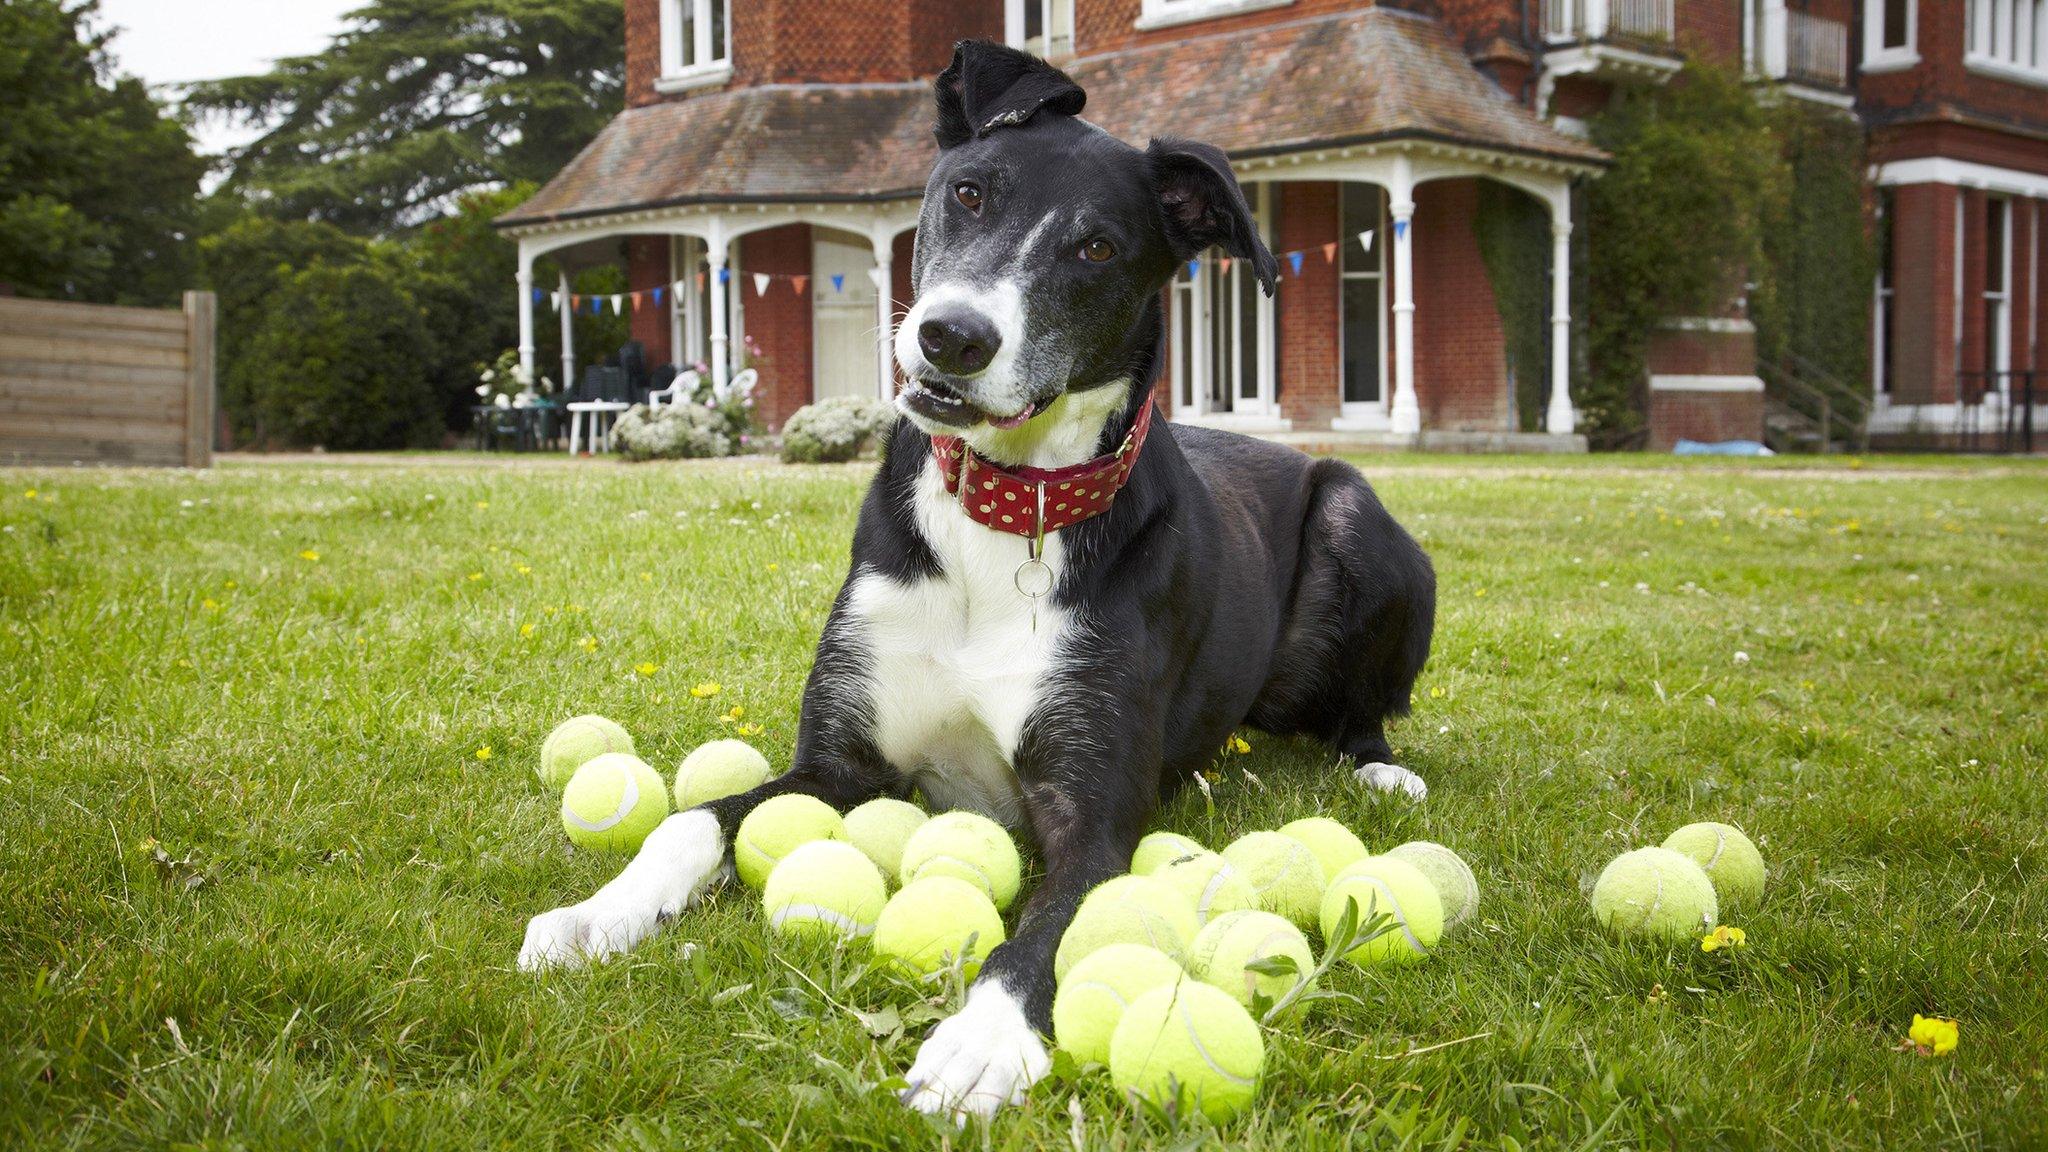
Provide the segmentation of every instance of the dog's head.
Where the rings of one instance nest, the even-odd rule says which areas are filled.
[[[896,335],[895,354],[909,382],[898,402],[914,422],[935,435],[983,426],[1017,429],[1064,397],[1131,378],[1150,352],[1157,328],[1141,323],[1178,266],[1213,245],[1250,262],[1270,295],[1277,270],[1221,149],[1166,137],[1139,151],[1080,118],[1086,94],[1063,73],[1030,55],[986,42],[963,42],[936,83],[938,158],[926,190],[918,226],[912,275],[916,301]]]

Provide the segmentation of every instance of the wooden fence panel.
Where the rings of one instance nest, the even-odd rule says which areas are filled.
[[[118,464],[205,467],[211,464],[215,397],[214,329],[215,305],[212,293],[187,292],[182,310],[148,309],[0,297],[0,464]]]

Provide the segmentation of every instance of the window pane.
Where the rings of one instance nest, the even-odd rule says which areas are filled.
[[[726,56],[727,32],[726,28],[727,6],[726,0],[709,0],[710,44],[707,62],[724,60]]]
[[[1238,356],[1240,368],[1239,393],[1242,398],[1255,401],[1258,397],[1258,287],[1247,261],[1233,261],[1230,277],[1235,282],[1238,305]]]
[[[1911,0],[1884,0],[1883,17],[1883,47],[1889,49],[1906,47],[1908,32],[1908,6]]]
[[[1183,275],[1177,274],[1172,288],[1174,336],[1177,346],[1174,368],[1178,375],[1179,393],[1179,404],[1191,412],[1195,408],[1193,342],[1193,304],[1192,291]]]
[[[1040,0],[1022,0],[1024,11],[1024,32],[1026,40],[1035,40],[1044,35],[1043,6]]]
[[[2006,247],[2005,232],[2008,203],[2002,199],[1987,200],[1986,209],[1985,246],[1985,292],[1990,293],[2001,293],[2007,290],[2005,251]]]
[[[1340,234],[1344,270],[1348,272],[1377,272],[1380,268],[1380,238],[1375,234],[1373,252],[1367,253],[1358,240],[1360,232],[1377,231],[1380,223],[1383,191],[1375,185],[1348,182],[1342,185],[1342,226]]]
[[[1343,280],[1344,401],[1348,403],[1374,402],[1380,399],[1380,282],[1375,279],[1353,279]]]

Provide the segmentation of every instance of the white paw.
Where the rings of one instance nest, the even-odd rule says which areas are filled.
[[[1381,792],[1400,792],[1415,800],[1421,800],[1427,796],[1427,785],[1420,776],[1406,768],[1381,762],[1375,762],[1356,768],[1353,778],[1361,784]]]
[[[651,833],[636,856],[617,877],[585,901],[536,916],[529,923],[517,963],[522,970],[531,971],[554,967],[575,967],[629,950],[657,931],[663,918],[678,913],[717,873],[724,856],[724,844],[717,821],[708,811],[700,809],[670,816]]]
[[[969,1116],[990,1117],[1002,1106],[1022,1103],[1030,1087],[1050,1070],[1050,1058],[1042,1041],[1026,1019],[1020,1002],[1000,984],[992,980],[973,986],[963,1010],[940,1023],[922,1045],[907,1078],[909,1086],[902,1099],[911,1107],[929,1114],[948,1114],[963,1125]]]

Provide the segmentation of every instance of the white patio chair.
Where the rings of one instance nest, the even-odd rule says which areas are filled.
[[[695,370],[684,370],[675,377],[670,386],[649,392],[647,401],[650,411],[659,409],[665,403],[683,403],[693,396],[702,379]]]

